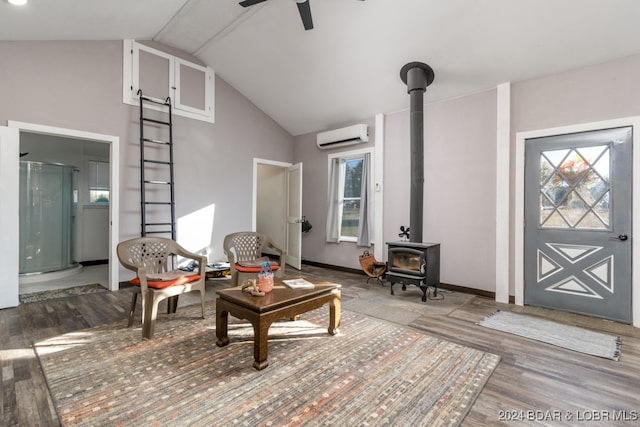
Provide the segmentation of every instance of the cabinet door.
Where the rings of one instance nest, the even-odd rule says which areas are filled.
[[[174,78],[174,70],[173,57],[160,51],[136,43],[136,48],[134,48],[134,63],[138,63],[138,72],[133,75],[135,96],[140,88],[144,96],[153,98],[159,101],[164,101],[168,97],[173,97],[172,90]]]
[[[139,105],[138,90],[142,90],[144,96],[163,103],[169,96],[172,102],[173,114],[214,123],[214,83],[215,75],[211,68],[192,63],[161,51],[138,43],[132,40],[125,40],[124,44],[123,67],[123,102],[132,105]],[[150,104],[145,104],[145,108],[165,111],[167,107]]]
[[[176,99],[175,104],[178,109],[204,115],[208,114],[212,107],[212,75],[206,67],[196,65],[176,58],[175,63]]]

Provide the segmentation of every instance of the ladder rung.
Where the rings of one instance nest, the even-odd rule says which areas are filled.
[[[171,105],[170,100],[170,98],[166,98],[168,99],[164,101],[160,101],[150,98],[144,96],[140,96],[140,99],[146,102],[149,102],[161,105],[167,105],[167,106]]]
[[[151,139],[147,138],[143,138],[144,143],[145,142],[149,142],[157,144],[169,145],[172,143],[168,141],[167,141]]]
[[[164,231],[145,231],[145,234],[171,234],[172,232],[171,230],[168,230]]]
[[[142,118],[143,121],[154,122],[152,123],[160,124],[164,125],[171,126],[171,123],[169,122],[158,120],[147,118]]]
[[[173,223],[168,223],[164,222],[166,223],[146,223],[143,225],[148,226],[171,226],[172,224]]]
[[[144,204],[149,205],[171,205],[174,203],[172,202],[144,202]]]
[[[162,164],[166,165],[170,165],[172,163],[167,161],[148,160],[146,160],[145,158],[144,162],[149,163]]]
[[[169,185],[173,183],[166,181],[161,181],[145,180],[144,182],[147,184],[160,184]]]

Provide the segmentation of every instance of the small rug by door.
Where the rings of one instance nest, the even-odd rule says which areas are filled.
[[[528,338],[554,345],[567,349],[612,360],[619,360],[621,343],[620,337],[604,333],[592,331],[576,326],[567,325],[533,316],[504,311],[497,311],[478,323],[482,326]]]
[[[19,295],[19,299],[20,303],[28,303],[39,302],[54,299],[100,292],[107,291],[105,287],[99,284],[91,284],[87,285],[84,285],[61,289],[50,290]]]
[[[67,334],[34,344],[63,426],[106,425],[272,426],[327,425],[345,426],[362,425],[460,425],[499,362],[498,356],[425,335],[414,330],[344,310],[340,332],[334,336],[327,335],[328,311],[327,307],[303,315],[301,320],[276,322],[270,329],[269,366],[260,372],[253,368],[253,330],[249,324],[235,319],[229,326],[230,345],[220,348],[216,347],[215,316],[208,304],[206,320],[199,319],[197,307],[180,308],[176,314],[159,316],[154,339],[142,341],[140,328],[127,329],[125,320],[119,323]]]

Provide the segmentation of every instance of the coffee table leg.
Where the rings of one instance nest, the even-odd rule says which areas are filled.
[[[336,295],[333,300],[330,304],[330,322],[328,332],[330,335],[334,335],[337,333],[341,318],[341,299],[339,295]]]
[[[225,346],[229,343],[228,332],[228,319],[229,313],[217,305],[216,310],[216,335],[217,339],[216,346],[221,347]]]
[[[265,319],[257,319],[252,322],[254,330],[254,362],[253,367],[258,370],[264,369],[269,365],[268,358],[268,331],[272,322]]]

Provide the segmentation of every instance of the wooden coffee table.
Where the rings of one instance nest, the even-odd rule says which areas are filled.
[[[254,368],[261,370],[268,366],[268,330],[273,322],[282,319],[292,319],[301,314],[320,307],[326,304],[330,304],[328,333],[334,336],[340,323],[341,303],[340,284],[316,284],[314,289],[291,289],[283,285],[280,280],[276,280],[273,290],[264,296],[255,296],[243,291],[238,287],[217,291],[216,310],[216,326],[217,346],[222,347],[229,344],[228,329],[228,318],[229,314],[240,319],[246,319],[253,325],[254,333]]]

